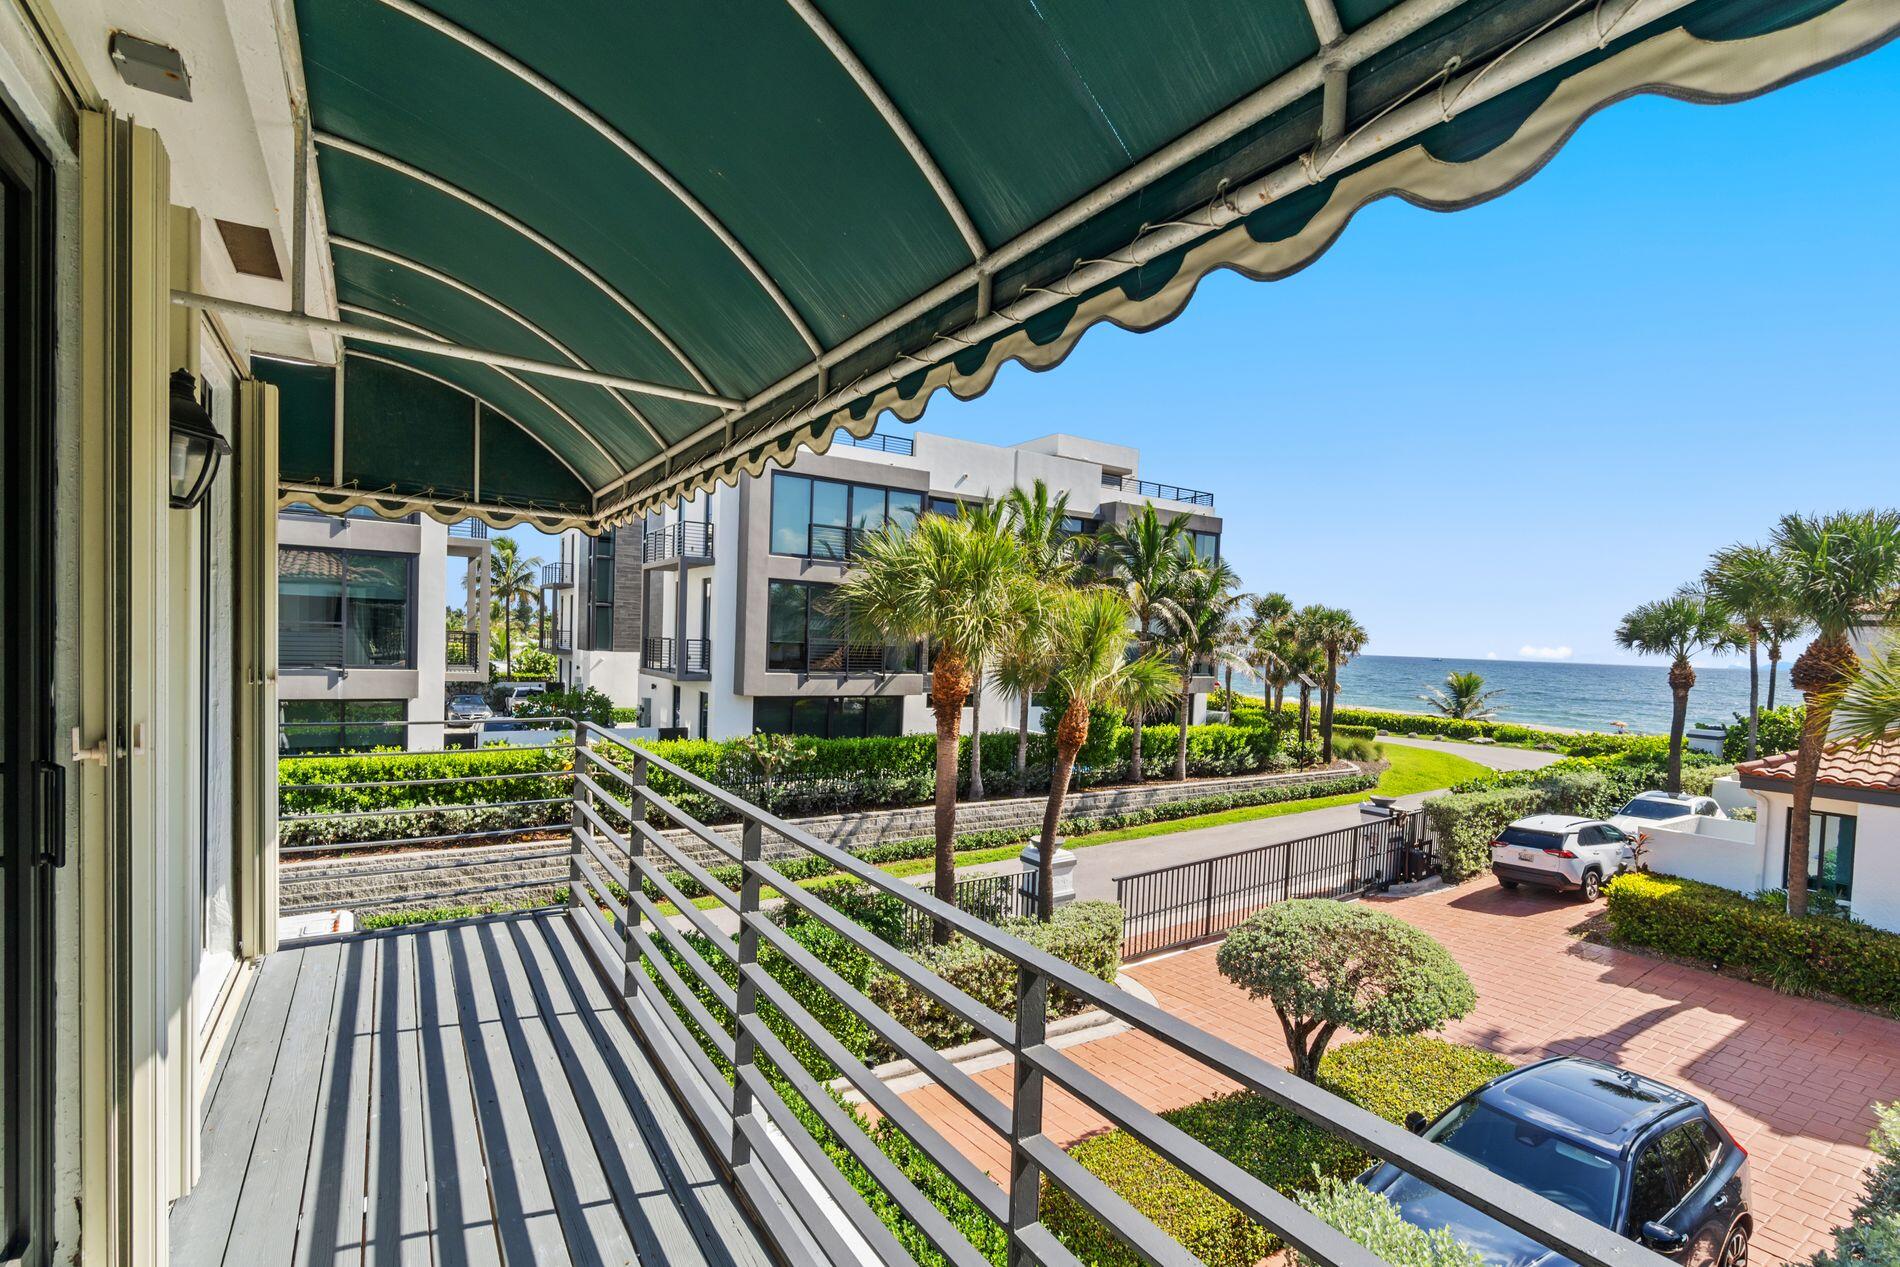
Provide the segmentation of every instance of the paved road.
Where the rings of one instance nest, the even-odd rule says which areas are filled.
[[[1114,899],[1116,877],[1352,826],[1364,820],[1361,805],[1353,804],[1078,849],[1074,877],[1078,900]],[[1423,740],[1385,740],[1380,742],[1447,751],[1491,768],[1509,771],[1540,768],[1560,758],[1556,754],[1512,748]],[[965,877],[1016,871],[1020,864],[1013,859],[961,871]],[[1404,809],[1417,808],[1431,792],[1403,796],[1397,803]]]

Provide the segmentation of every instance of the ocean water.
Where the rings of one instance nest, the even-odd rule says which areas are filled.
[[[1457,670],[1481,673],[1488,687],[1501,691],[1490,707],[1503,720],[1599,731],[1614,730],[1613,723],[1624,722],[1632,733],[1668,733],[1672,705],[1665,664],[1612,665],[1559,662],[1450,659],[1367,655],[1350,662],[1340,673],[1341,705],[1418,712],[1432,711],[1419,697]],[[1688,710],[1688,723],[1731,724],[1736,713],[1746,714],[1749,677],[1745,659],[1697,670]],[[1784,661],[1775,703],[1799,702],[1787,680],[1789,664]],[[1236,671],[1235,690],[1259,695],[1259,683]],[[1761,669],[1764,706],[1769,682],[1765,660]]]

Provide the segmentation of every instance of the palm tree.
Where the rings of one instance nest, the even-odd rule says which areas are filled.
[[[1624,617],[1614,635],[1617,645],[1644,655],[1668,656],[1672,660],[1667,679],[1672,693],[1672,716],[1667,783],[1668,792],[1681,791],[1681,758],[1689,694],[1697,680],[1690,659],[1721,636],[1723,627],[1720,614],[1712,609],[1700,591],[1686,586],[1671,597],[1639,605]]]
[[[836,587],[830,605],[854,637],[911,641],[928,639],[932,642],[930,703],[936,719],[935,892],[946,901],[955,901],[954,845],[961,712],[966,698],[980,683],[973,668],[1002,646],[1039,600],[1039,589],[1029,576],[1018,540],[1012,535],[987,532],[965,518],[924,515],[907,531],[892,528],[871,535],[860,544],[856,572]],[[950,929],[939,921],[932,930],[935,941],[948,942]]]
[[[1178,590],[1179,618],[1169,631],[1168,642],[1184,681],[1177,702],[1177,740],[1174,774],[1175,781],[1187,780],[1188,734],[1193,698],[1191,683],[1197,664],[1227,654],[1230,621],[1241,600],[1235,590],[1238,578],[1231,567],[1223,561],[1198,561],[1181,573]]]
[[[1760,697],[1759,657],[1761,641],[1769,635],[1769,623],[1778,615],[1785,600],[1786,580],[1781,559],[1772,551],[1760,545],[1736,544],[1716,552],[1702,578],[1709,599],[1735,627],[1737,649],[1745,649],[1749,658],[1750,684],[1746,755],[1750,761],[1758,756]]]
[[[1162,656],[1151,652],[1129,657],[1135,640],[1133,608],[1121,594],[1097,587],[1079,590],[1056,590],[1047,599],[1047,625],[1052,668],[1048,687],[1053,698],[1065,701],[1054,734],[1054,759],[1039,848],[1038,890],[1041,920],[1053,919],[1053,857],[1062,808],[1077,755],[1087,741],[1091,706],[1107,705],[1139,715],[1181,689],[1180,677]]]
[[[501,608],[503,631],[504,671],[512,675],[512,633],[514,612],[524,603],[538,602],[540,593],[537,581],[538,558],[521,556],[518,544],[512,537],[498,536],[492,540],[491,595]]]
[[[1151,650],[1183,614],[1177,596],[1180,577],[1190,561],[1186,535],[1189,518],[1177,514],[1164,521],[1150,502],[1125,523],[1106,528],[1098,541],[1098,559],[1105,569],[1107,582],[1124,595],[1135,622],[1136,642],[1144,653]],[[1142,782],[1143,709],[1131,712],[1130,782]]]
[[[1796,763],[1787,856],[1788,912],[1799,917],[1807,913],[1812,801],[1822,754],[1828,738],[1836,698],[1853,677],[1858,661],[1848,636],[1854,629],[1900,607],[1900,512],[1871,510],[1818,516],[1785,515],[1773,532],[1773,547],[1787,567],[1787,609],[1813,627],[1814,639],[1792,666],[1791,684],[1805,696],[1806,708]]]
[[[1834,706],[1834,733],[1846,740],[1861,746],[1879,742],[1900,740],[1900,640],[1888,643],[1867,659],[1862,660],[1853,678],[1839,694]]]
[[[1048,585],[1065,584],[1076,578],[1082,564],[1079,539],[1064,527],[1068,514],[1068,493],[1051,496],[1047,482],[1037,477],[1028,491],[1015,486],[1002,499],[1000,505],[1006,527],[1017,537],[1031,573]],[[993,677],[1001,691],[1018,701],[1018,734],[1014,768],[1019,790],[1025,780],[1030,716],[1033,695],[1045,685],[1049,664],[1040,623],[1030,621],[1000,653]]]
[[[970,769],[968,796],[971,800],[983,800],[986,795],[982,769],[981,744],[981,708],[986,669],[985,656],[979,655],[970,664],[972,683],[970,694],[971,727],[970,738]],[[967,505],[960,511],[960,518],[976,532],[992,536],[1011,535],[1007,519],[1000,505],[987,504]],[[1034,577],[1033,569],[1027,574]]]
[[[1333,719],[1338,691],[1338,670],[1363,649],[1370,636],[1346,609],[1310,605],[1301,615],[1307,637],[1324,655],[1324,676],[1321,683],[1321,741],[1323,762],[1331,762],[1333,758],[1332,735]]]
[[[1280,668],[1281,662],[1277,654],[1278,640],[1293,611],[1292,605],[1283,593],[1272,592],[1248,598],[1248,615],[1245,622],[1247,642],[1240,650],[1240,660],[1262,682],[1262,703],[1270,723],[1274,720],[1283,700],[1285,686],[1289,679]]]
[[[1769,710],[1774,710],[1783,646],[1806,634],[1807,624],[1803,619],[1791,612],[1785,610],[1776,613],[1766,624],[1765,631],[1769,663],[1769,679],[1766,706]]]
[[[1296,624],[1288,633],[1283,649],[1283,659],[1288,685],[1297,685],[1299,690],[1298,727],[1300,742],[1309,744],[1312,740],[1311,694],[1314,689],[1321,686],[1325,669],[1325,655],[1322,647],[1306,638],[1305,631]]]
[[[1453,671],[1448,673],[1443,688],[1428,688],[1427,692],[1418,697],[1446,717],[1465,720],[1491,720],[1497,716],[1490,703],[1502,693],[1500,689],[1485,690],[1485,677],[1474,671]]]

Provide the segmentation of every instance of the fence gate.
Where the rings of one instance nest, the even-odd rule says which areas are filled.
[[[1437,864],[1421,810],[1413,810],[1367,820],[1353,826],[1118,878],[1117,899],[1124,911],[1124,957],[1130,959],[1198,942],[1233,928],[1261,908],[1293,898],[1346,898],[1433,873]]]

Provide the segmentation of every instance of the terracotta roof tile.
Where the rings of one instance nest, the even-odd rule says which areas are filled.
[[[1836,744],[1823,754],[1818,776],[1818,784],[1863,790],[1900,792],[1900,739],[1891,739],[1863,747]],[[1789,752],[1742,763],[1736,772],[1743,778],[1793,781],[1797,754]]]

